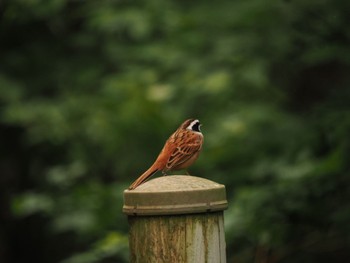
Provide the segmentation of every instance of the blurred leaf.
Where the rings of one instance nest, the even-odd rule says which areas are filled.
[[[19,217],[29,216],[36,213],[47,213],[47,214],[52,211],[54,202],[47,196],[43,194],[33,193],[26,193],[16,197],[13,201],[13,206],[12,208],[15,215]]]
[[[109,232],[105,237],[94,244],[92,249],[88,252],[82,253],[75,255],[68,259],[61,262],[64,263],[86,263],[101,262],[103,259],[108,258],[117,260],[121,257],[125,262],[128,258],[128,240],[126,236],[124,236],[117,232]]]

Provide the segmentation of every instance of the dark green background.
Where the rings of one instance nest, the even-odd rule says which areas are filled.
[[[192,117],[202,120],[205,142],[203,153],[189,172],[226,185],[230,208],[225,213],[225,220],[228,262],[274,263],[279,262],[348,262],[350,255],[350,153],[350,0],[271,0],[179,1],[147,0],[141,1],[105,0],[2,0],[0,6],[0,263],[59,263],[128,262],[126,216],[121,213],[123,190],[151,164],[167,138],[183,120]]]

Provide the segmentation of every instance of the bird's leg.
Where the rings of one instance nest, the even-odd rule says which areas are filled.
[[[189,175],[191,174],[187,171],[189,170],[185,170],[186,174]]]
[[[163,176],[167,176],[167,174],[165,170],[162,171]]]

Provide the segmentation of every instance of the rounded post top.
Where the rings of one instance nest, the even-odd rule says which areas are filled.
[[[128,215],[168,215],[181,214],[202,213],[226,210],[227,205],[225,186],[204,178],[185,175],[171,175],[156,178],[146,182],[133,190],[124,190],[124,201],[123,212]]]

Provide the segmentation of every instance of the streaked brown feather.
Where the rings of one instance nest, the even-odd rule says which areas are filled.
[[[192,159],[190,158],[201,150],[201,143],[196,143],[194,144],[185,144],[175,148],[173,152],[171,154],[168,160],[166,165],[166,169],[169,170],[175,169],[190,159]]]

